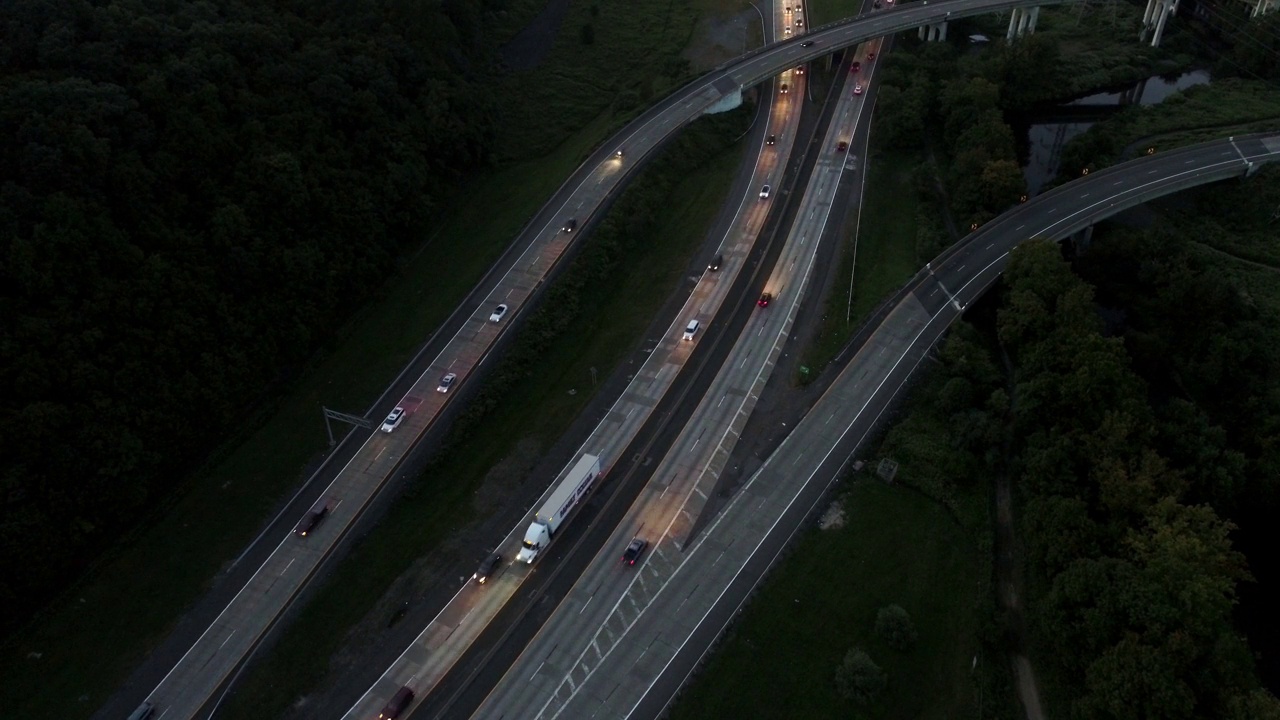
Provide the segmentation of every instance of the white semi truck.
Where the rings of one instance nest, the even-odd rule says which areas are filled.
[[[526,533],[517,560],[531,565],[542,550],[548,546],[563,522],[571,513],[581,499],[589,493],[600,473],[599,457],[585,453],[557,486],[534,518]]]

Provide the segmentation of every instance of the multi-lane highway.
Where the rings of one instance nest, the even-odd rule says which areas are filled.
[[[689,359],[692,352],[719,311],[746,262],[782,187],[780,181],[797,135],[801,100],[805,95],[804,68],[788,68],[769,87],[768,110],[753,173],[728,230],[717,250],[715,268],[708,268],[679,313],[630,384],[556,480],[558,484],[583,454],[597,455],[606,474],[634,440]],[[407,649],[345,715],[351,719],[375,715],[396,693],[408,687],[414,694],[413,706],[421,702],[439,683],[531,575],[533,568],[513,561],[530,518],[524,518],[494,549],[503,559],[499,573],[483,585],[464,585]],[[791,33],[797,10],[784,9],[780,0],[773,18],[776,37]],[[683,337],[687,322],[697,321],[702,329],[690,339]],[[686,492],[676,492],[670,498],[684,497]]]
[[[950,0],[929,6],[926,1],[827,26],[810,35],[753,52],[688,85],[629,125],[583,164],[552,199],[514,246],[508,268],[481,302],[469,306],[459,331],[413,385],[404,402],[419,409],[395,434],[370,436],[323,494],[334,499],[333,514],[303,546],[287,536],[149,695],[169,718],[195,716],[222,682],[243,660],[314,573],[332,544],[340,540],[441,410],[449,396],[433,392],[441,374],[455,372],[463,381],[483,363],[506,324],[487,324],[488,312],[500,301],[513,306],[512,318],[527,306],[576,235],[561,229],[572,218],[580,230],[588,227],[598,208],[617,192],[633,169],[676,131],[722,97],[839,48],[874,37],[938,21],[1023,6],[1055,4],[1074,0]],[[618,147],[625,149],[623,158],[613,154]]]
[[[769,295],[767,306],[758,306],[686,425],[655,470],[649,485],[542,629],[476,713],[481,717],[552,717],[575,696],[578,685],[591,674],[653,598],[660,594],[685,556],[683,550],[693,539],[694,524],[723,472],[740,435],[785,346],[814,266],[817,244],[824,234],[833,201],[845,170],[847,153],[837,149],[839,141],[850,138],[866,107],[863,96],[840,87],[848,77],[848,89],[871,75],[867,56],[875,48],[865,48],[855,56],[866,67],[855,76],[839,72],[833,92],[837,98],[827,130],[816,143],[818,156],[802,192],[786,242],[763,291]],[[644,538],[652,548],[641,569],[620,566],[618,557],[632,535]]]

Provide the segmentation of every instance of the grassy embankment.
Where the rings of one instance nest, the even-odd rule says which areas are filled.
[[[915,168],[923,161],[918,154],[895,150],[876,149],[867,162],[865,187],[861,207],[861,221],[852,215],[841,239],[837,280],[825,301],[822,320],[812,342],[805,348],[803,365],[810,368],[809,378],[816,377],[836,355],[876,307],[912,276],[924,261],[917,253],[918,213],[928,200],[920,197],[914,181]]]
[[[905,487],[888,485],[864,472],[838,496],[846,515],[843,528],[805,530],[789,556],[772,573],[720,647],[675,706],[674,720],[715,717],[788,718],[848,718],[854,706],[836,692],[834,676],[842,657],[853,646],[863,647],[889,676],[888,687],[879,699],[856,718],[961,718],[971,706],[970,666],[977,651],[978,617],[974,610],[981,596],[982,564],[973,533],[960,525],[943,506]],[[894,603],[906,608],[920,636],[917,645],[906,653],[894,650],[872,632],[877,610]],[[909,458],[896,456],[903,464],[899,474],[911,473]]]
[[[576,105],[540,108],[538,118],[552,121],[541,147],[504,153],[536,159],[515,163],[466,184],[449,215],[425,232],[418,250],[407,253],[400,275],[390,278],[378,297],[333,335],[329,352],[315,361],[289,389],[246,420],[244,436],[232,440],[141,528],[98,564],[87,577],[5,645],[0,667],[7,681],[0,685],[0,705],[11,720],[43,717],[49,697],[82,698],[70,715],[87,717],[169,631],[178,614],[208,588],[214,576],[240,552],[272,512],[323,455],[326,443],[319,405],[362,413],[582,158],[636,109],[622,103],[633,85],[657,94],[678,80],[654,72],[655,57],[680,48],[687,38],[686,3],[675,3],[664,13],[637,14],[607,9],[598,12],[612,30],[598,34],[591,53],[562,42],[539,69],[508,86],[510,111],[543,102],[532,88],[576,97]],[[568,69],[579,66],[609,80],[603,85],[581,84]],[[512,11],[513,28],[524,22]],[[519,127],[519,117],[510,117],[507,125]]]

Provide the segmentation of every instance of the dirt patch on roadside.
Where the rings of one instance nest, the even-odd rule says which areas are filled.
[[[754,9],[746,9],[727,17],[707,17],[700,21],[694,32],[694,39],[681,55],[690,62],[694,71],[699,73],[711,69],[724,62],[742,54],[758,41],[760,17]],[[753,24],[756,29],[756,38],[751,36]]]
[[[844,526],[846,520],[844,507],[841,501],[838,499],[832,502],[819,521],[819,528],[824,530],[840,528]]]

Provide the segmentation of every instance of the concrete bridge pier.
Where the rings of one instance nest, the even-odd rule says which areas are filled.
[[[943,22],[922,26],[918,30],[918,36],[921,40],[932,41],[946,41],[947,21]]]
[[[1148,33],[1153,33],[1151,43],[1153,47],[1159,46],[1168,17],[1177,11],[1177,0],[1148,0],[1143,19],[1143,28],[1140,34],[1140,42],[1146,41]]]
[[[742,88],[738,87],[735,91],[729,92],[722,96],[720,100],[702,112],[705,115],[715,114],[732,110],[742,105],[743,101]]]
[[[1094,229],[1094,225],[1090,225],[1073,234],[1067,238],[1072,247],[1074,247],[1077,254],[1082,253],[1088,250],[1090,246]]]
[[[1143,96],[1145,92],[1145,88],[1149,78],[1145,78],[1133,86],[1128,88],[1121,93],[1119,100],[1119,105],[1127,105],[1140,104]]]
[[[1006,38],[1006,42],[1012,42],[1015,38],[1034,32],[1038,17],[1039,7],[1030,8],[1014,8],[1011,12],[1009,27]]]

